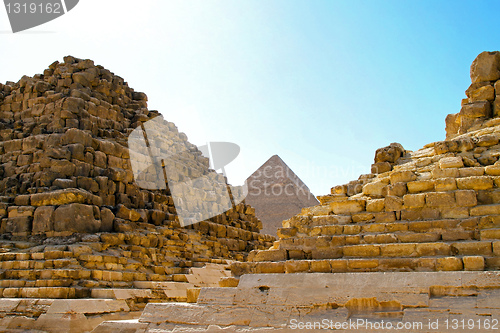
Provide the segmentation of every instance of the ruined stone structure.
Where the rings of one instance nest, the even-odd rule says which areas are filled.
[[[0,85],[0,298],[0,330],[22,328],[52,329],[54,325],[68,332],[64,319],[80,331],[90,330],[108,315],[136,314],[148,301],[169,300],[185,301],[203,286],[217,286],[219,278],[229,275],[225,268],[226,260],[244,260],[251,250],[269,248],[274,240],[272,236],[260,234],[261,222],[255,217],[253,208],[243,202],[224,213],[181,229],[170,189],[154,190],[139,188],[134,180],[127,144],[128,135],[149,120],[160,116],[158,112],[147,110],[147,95],[132,90],[123,79],[89,60],[82,60],[67,56],[63,63],[55,62],[41,74]],[[171,147],[180,147],[191,154],[183,155],[186,165],[193,165],[198,174],[214,175],[208,168],[208,161],[173,124],[163,121]],[[95,298],[94,303],[65,302],[53,299]],[[215,199],[206,197],[206,205],[218,205]],[[74,314],[77,321],[63,315],[69,311]]]
[[[255,208],[257,217],[262,221],[263,225],[262,233],[277,236],[277,230],[282,227],[282,221],[290,218],[300,212],[302,208],[314,206],[319,203],[315,196],[311,193],[309,189],[278,155],[274,155],[260,167],[246,180],[248,187],[248,194],[245,202]]]
[[[223,280],[220,288],[202,288],[196,304],[148,304],[139,320],[127,323],[107,322],[100,325],[94,332],[110,332],[114,329],[127,327],[136,332],[190,330],[213,332],[247,329],[253,332],[281,331],[285,332],[304,331],[308,327],[322,332],[321,328],[341,331],[386,332],[389,326],[404,328],[401,332],[489,332],[500,325],[500,114],[498,108],[500,97],[500,52],[482,52],[471,66],[472,84],[459,114],[447,116],[447,140],[431,143],[414,152],[405,150],[400,144],[394,143],[376,151],[372,172],[344,185],[332,187],[331,194],[319,197],[320,205],[302,209],[301,213],[283,222],[283,226],[278,232],[279,238],[270,249],[252,251],[247,262],[234,262],[231,267],[234,277]],[[343,324],[358,320],[365,325],[345,328]]]

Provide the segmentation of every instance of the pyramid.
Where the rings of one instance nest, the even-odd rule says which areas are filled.
[[[282,221],[287,219],[299,213],[302,208],[318,205],[318,201],[309,189],[278,155],[274,155],[255,171],[246,181],[249,190],[245,202],[255,208],[257,217],[262,221],[263,227],[262,231],[264,234],[277,235],[277,230],[282,227]]]
[[[231,267],[235,280],[225,288],[203,288],[195,304],[148,304],[137,323],[145,330],[161,329],[165,332],[196,330],[206,332],[248,330],[257,332],[310,330],[316,332],[327,330],[375,332],[386,332],[395,329],[405,332],[489,332],[492,324],[498,325],[500,316],[500,52],[482,52],[473,62],[471,68],[471,83],[459,113],[446,116],[447,140],[431,143],[416,151],[407,151],[401,144],[393,143],[376,151],[372,172],[346,184],[332,187],[331,193],[318,197],[321,204],[301,209],[301,213],[286,220],[278,231],[279,238],[270,249],[251,251],[247,262],[234,262]],[[95,332],[105,332],[116,324],[105,322]]]
[[[169,300],[187,300],[190,289],[196,292],[201,286],[218,285],[218,279],[228,274],[226,267],[228,260],[244,260],[251,250],[269,248],[275,237],[260,234],[261,223],[255,216],[253,208],[243,202],[236,203],[225,212],[221,212],[222,204],[213,191],[198,200],[197,205],[213,207],[219,213],[181,227],[174,197],[164,178],[162,187],[148,189],[136,180],[155,182],[147,168],[138,177],[130,163],[143,164],[141,152],[134,151],[135,159],[131,161],[128,147],[130,134],[154,120],[161,125],[162,138],[169,146],[148,146],[158,154],[168,150],[181,156],[176,160],[182,167],[177,179],[193,179],[204,176],[220,179],[225,177],[209,169],[208,159],[170,122],[163,120],[159,112],[147,109],[147,96],[130,88],[124,79],[90,61],[67,56],[62,63],[54,62],[41,74],[0,85],[0,297],[11,305],[0,317],[9,314],[0,324],[1,330],[12,324],[7,320],[14,312],[31,322],[40,319],[39,329],[58,323],[58,317],[43,318],[50,304],[62,309],[88,309],[79,314],[82,329],[97,325],[99,321],[87,322],[85,315],[100,313],[133,313],[143,308],[148,301]],[[40,301],[41,311],[17,310],[22,298],[30,299],[34,307]],[[66,302],[60,303],[61,299],[82,299],[94,299],[94,305]]]

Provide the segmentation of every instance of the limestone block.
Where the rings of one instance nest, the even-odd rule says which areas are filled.
[[[480,87],[477,89],[473,90],[468,94],[470,103],[471,102],[480,101],[493,101],[495,98],[495,90],[493,86],[491,85],[487,85]]]
[[[476,192],[473,190],[459,190],[455,192],[455,196],[456,202],[458,206],[466,207],[470,207],[478,205],[477,204]]]
[[[500,229],[486,229],[480,231],[480,238],[481,240],[496,239],[500,239]]]
[[[92,233],[100,230],[101,221],[94,218],[94,210],[93,206],[76,203],[71,203],[73,204],[59,206],[54,213],[54,231],[61,231],[88,232]]]
[[[398,222],[394,223],[386,223],[386,231],[388,232],[407,231],[408,231],[408,224],[405,222]]]
[[[43,233],[49,231],[54,231],[54,216],[55,206],[41,206],[36,208],[33,221],[33,233],[37,234],[38,233]]]
[[[498,205],[495,204],[491,205],[483,205],[472,207],[470,209],[470,216],[492,215],[495,215],[500,214],[500,204]]]
[[[187,303],[196,303],[201,290],[201,288],[189,288],[191,289],[187,289]]]
[[[458,271],[463,269],[463,263],[461,259],[456,257],[446,257],[442,258],[437,258],[436,265],[436,269],[439,271]]]
[[[422,180],[418,181],[414,181],[407,183],[408,192],[411,193],[416,193],[430,191],[434,189],[434,181],[430,180]]]
[[[392,170],[392,166],[391,165],[389,162],[379,162],[371,165],[371,173],[374,174],[379,174],[387,172]]]
[[[467,118],[480,118],[486,117],[486,118],[491,116],[491,103],[488,101],[479,101],[477,102],[471,103],[463,105],[461,109],[460,114],[461,116],[466,117],[465,119],[462,118],[462,124],[464,124],[464,120],[469,120]]]
[[[19,217],[5,218],[1,221],[0,233],[11,233],[15,235],[27,235],[31,232],[32,228],[32,217],[23,216]]]
[[[377,268],[379,264],[379,260],[377,259],[348,259],[348,260],[347,264],[349,269],[360,270],[362,271],[367,270],[371,270]]]
[[[263,251],[256,251],[253,261],[273,261],[273,262],[286,260],[286,251],[284,250],[267,250]]]
[[[469,271],[483,271],[485,267],[485,262],[484,257],[480,256],[464,256],[462,259],[464,267],[464,270]]]
[[[30,195],[17,195],[14,199],[14,204],[18,206],[26,206],[30,205]],[[2,208],[3,210],[3,207]]]
[[[475,166],[477,167],[467,167],[459,169],[459,177],[482,176],[483,174],[484,176],[485,171],[484,173],[485,168],[483,167]],[[464,164],[467,160],[467,157],[462,157],[464,161]],[[474,162],[477,163],[479,162]]]
[[[343,194],[347,193],[347,185],[338,185],[331,188],[331,194]]]
[[[331,260],[329,261],[331,268],[332,272],[335,273],[346,272],[347,270],[347,268],[348,260],[344,259],[337,259],[335,260]]]
[[[473,233],[472,231],[462,230],[446,230],[442,232],[442,239],[445,241],[470,240],[474,239],[473,238]]]
[[[375,218],[375,222],[381,222],[379,223],[386,222],[391,222],[396,220],[395,212],[391,211],[389,212],[382,212],[376,213],[374,214]]]
[[[134,222],[139,220],[141,217],[140,213],[133,209],[130,209],[125,206],[121,204],[119,205],[118,206],[118,210],[116,216],[116,217],[132,221]]]
[[[330,207],[334,214],[340,214],[357,213],[365,210],[366,202],[366,200],[360,199],[356,199],[352,200],[348,200],[340,202],[330,202]]]
[[[374,162],[376,163],[381,162],[385,162],[394,163],[403,155],[405,151],[402,145],[398,143],[391,143],[390,145],[376,150]]]
[[[232,277],[224,277],[226,278],[221,278],[218,283],[219,285],[219,287],[226,288],[237,287],[239,282],[239,279]]]
[[[423,207],[425,203],[425,194],[421,193],[423,194],[408,194],[403,196],[404,206],[408,208],[416,208]]]
[[[329,273],[333,270],[332,269],[330,265],[330,261],[328,260],[315,260],[311,261],[311,272],[324,273]]]
[[[415,244],[385,244],[380,246],[381,251],[381,255],[384,257],[408,257],[412,256],[415,251]]]
[[[476,242],[459,242],[451,244],[453,252],[462,255],[492,255],[492,243],[485,241],[478,241]]]
[[[431,192],[426,194],[426,205],[429,207],[450,207],[455,205],[456,204],[455,200],[455,196],[454,193],[444,192]]]
[[[345,225],[343,228],[343,233],[347,235],[351,235],[360,233],[361,229],[361,226],[359,225]]]
[[[9,207],[8,208],[8,217],[22,217],[24,216],[29,217],[33,217],[33,214],[35,209],[34,207],[26,206],[11,206]]]
[[[470,189],[478,191],[479,190],[486,190],[492,188],[493,188],[493,180],[491,177],[487,176],[474,176],[472,177],[459,178],[455,181],[457,181],[457,185],[459,189]]]
[[[402,197],[403,196],[408,192],[406,183],[402,182],[399,182],[394,184],[390,185],[383,189],[382,194],[384,196],[398,196]]]
[[[457,189],[456,180],[453,178],[439,178],[441,179],[436,179],[434,182],[434,187],[436,191],[450,191],[455,190]]]
[[[462,158],[459,156],[457,157],[445,157],[439,160],[439,166],[441,169],[454,168],[461,168],[464,166]]]
[[[417,178],[415,174],[411,171],[405,171],[407,170],[403,171],[395,171],[390,174],[390,180],[391,184],[394,184],[400,182],[409,182],[414,180]]]
[[[436,243],[426,243],[416,244],[416,252],[419,257],[432,256],[447,256],[451,255],[451,246],[448,244],[444,243],[440,243],[434,242]]]
[[[349,257],[375,257],[380,255],[380,246],[378,245],[355,245],[351,246],[347,246],[343,247],[343,252],[344,256]]]
[[[361,239],[362,239],[360,235],[359,234],[357,235],[346,235],[345,238],[345,244],[348,245],[356,245],[361,243]]]
[[[384,210],[385,206],[385,199],[373,199],[371,200],[367,200],[366,205],[366,211],[369,212],[380,212]]]
[[[403,198],[394,196],[387,196],[385,199],[385,208],[386,212],[397,211],[399,211],[403,209]]]
[[[397,243],[398,241],[398,239],[396,235],[394,234],[377,234],[379,235],[375,235],[375,242],[381,244],[393,243]],[[364,240],[365,238],[370,235],[367,235],[364,238]]]
[[[122,244],[124,244],[125,236],[123,233],[103,233],[100,235],[100,239],[104,244],[114,246]]]
[[[352,216],[352,222],[356,223],[361,222],[369,221],[373,219],[374,217],[374,215],[372,213],[368,212],[360,212],[362,213],[354,214]]]
[[[71,128],[66,131],[61,138],[61,142],[64,146],[65,145],[76,143],[77,144],[81,144],[86,147],[91,147],[93,142],[92,135],[85,131],[79,129],[73,128]],[[73,98],[67,98],[66,100],[68,101]],[[67,107],[73,108],[73,106],[69,106]],[[77,111],[75,110],[75,112],[79,112]]]
[[[459,172],[458,168],[452,168],[442,169],[438,167],[435,167],[431,172],[432,178],[436,179],[443,178],[455,178],[459,177]]]
[[[496,176],[500,176],[500,165],[494,164],[496,165],[491,165],[487,166],[484,168],[485,172],[487,175]]]
[[[500,241],[496,241],[492,242],[493,251],[495,256],[500,256]]]
[[[388,178],[383,180],[380,180],[368,183],[364,185],[362,189],[362,193],[371,196],[382,196],[382,192],[383,188],[387,186],[389,182]]]
[[[36,206],[63,205],[73,203],[85,203],[98,205],[102,204],[102,199],[83,190],[79,189],[63,189],[49,192],[32,194],[31,199],[31,205]]]
[[[489,52],[485,51],[480,53],[473,62],[470,69],[470,74],[472,82],[474,83],[478,82],[493,81],[500,79],[500,56],[499,52]]]
[[[493,102],[493,117],[497,117],[500,116],[500,98],[496,97],[494,101]],[[499,91],[500,91],[500,90],[496,90]]]
[[[308,272],[310,268],[310,264],[309,261],[301,260],[289,260],[285,262],[285,272],[287,273],[291,273]]]
[[[103,207],[100,211],[101,223],[100,231],[105,232],[109,232],[113,230],[113,222],[115,217],[111,210],[107,208]]]
[[[363,225],[362,226],[361,228],[363,233],[375,233],[384,232],[386,229],[386,224],[384,223],[371,223]]]

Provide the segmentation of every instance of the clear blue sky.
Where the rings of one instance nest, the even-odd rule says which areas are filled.
[[[0,7],[0,82],[20,80],[21,76],[41,73],[52,62],[70,54],[80,58],[90,58],[124,78],[134,89],[149,94],[149,109],[156,109],[185,132],[192,143],[202,145],[209,141],[231,141],[241,146],[241,154],[227,168],[230,182],[237,185],[274,154],[278,154],[317,195],[329,193],[330,187],[347,182],[370,170],[375,149],[399,141],[406,149],[417,150],[427,143],[445,139],[445,115],[459,111],[464,92],[470,83],[469,66],[478,53],[500,49],[499,19],[500,5],[499,1],[410,1],[222,0],[176,1],[82,0],[73,10],[56,20],[22,33],[11,34],[5,9]]]

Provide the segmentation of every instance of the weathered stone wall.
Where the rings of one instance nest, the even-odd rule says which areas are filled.
[[[255,332],[320,332],[327,331],[350,332],[383,332],[398,331],[410,333],[421,332],[491,332],[493,326],[498,327],[500,318],[500,285],[498,272],[446,272],[418,273],[399,272],[389,274],[385,273],[307,274],[301,273],[278,276],[274,274],[243,275],[237,288],[204,288],[200,293],[197,304],[168,303],[158,304],[148,304],[139,320],[135,322],[112,321],[103,323],[95,329],[95,333],[111,332],[126,329],[135,329],[139,332],[228,332],[246,331]]]
[[[341,272],[406,271],[499,270],[500,263],[500,119],[496,113],[485,113],[470,123],[464,120],[461,129],[446,141],[434,142],[415,152],[405,150],[400,144],[393,143],[376,151],[372,172],[344,185],[336,186],[331,189],[331,194],[319,197],[320,205],[303,209],[301,213],[283,222],[283,227],[277,232],[280,239],[270,250],[252,252],[249,258],[250,262],[233,264],[233,273],[239,275],[250,273]],[[472,88],[467,89],[469,105],[488,105],[496,95],[495,84],[499,78],[500,57],[498,52],[480,54],[471,67]],[[474,89],[490,91],[487,96]]]
[[[184,228],[180,227],[173,199],[168,189],[150,190],[138,187],[131,166],[127,138],[133,130],[149,120],[160,116],[158,112],[148,110],[146,94],[133,91],[123,79],[89,60],[82,60],[67,56],[63,63],[55,62],[41,74],[0,85],[0,251],[5,253],[0,256],[0,297],[38,297],[61,298],[88,297],[94,288],[134,288],[137,281],[162,281],[185,282],[190,267],[200,267],[208,263],[223,263],[225,259],[244,260],[250,250],[272,246],[273,237],[260,234],[261,222],[255,217],[254,209],[243,202],[224,213]],[[165,135],[174,149],[190,151],[182,161],[201,173],[216,174],[208,169],[208,161],[172,123],[164,121]]]
[[[493,117],[494,118],[500,116],[500,51],[490,52],[485,51],[478,55],[472,64],[470,69],[471,85],[466,91],[467,98],[462,100],[462,107],[459,113],[448,115],[446,119],[446,139],[452,139],[458,135],[474,130],[480,129],[486,119]]]

